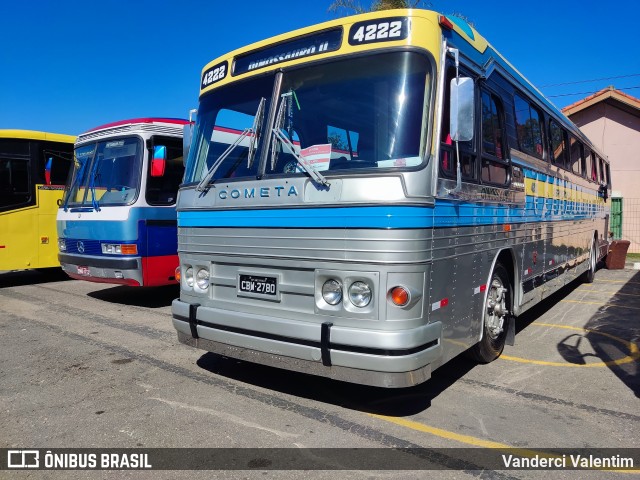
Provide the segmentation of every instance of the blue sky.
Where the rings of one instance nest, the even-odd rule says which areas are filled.
[[[202,0],[50,0],[32,1],[2,0],[0,9],[0,128],[17,128],[76,134],[105,123],[128,118],[150,116],[186,117],[189,108],[196,108],[201,69],[207,62],[228,51],[274,35],[336,18],[337,14],[328,12],[329,0],[208,1]],[[631,95],[640,97],[640,79],[640,0],[619,0],[613,3],[593,0],[539,0],[531,2],[463,0],[432,0],[431,8],[445,13],[460,12],[474,22],[476,28],[517,68],[560,108],[612,84]],[[608,77],[624,77],[587,82]],[[360,0],[363,5],[371,4],[369,0]]]

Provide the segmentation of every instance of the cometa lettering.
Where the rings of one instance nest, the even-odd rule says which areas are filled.
[[[256,188],[234,189],[231,190],[223,189],[219,191],[218,195],[221,200],[245,198],[246,199],[253,199],[258,195],[263,198],[276,197],[283,197],[286,195],[287,197],[298,196],[298,192],[295,186],[290,186],[288,189],[283,186],[277,186],[275,187],[262,187],[256,190]]]

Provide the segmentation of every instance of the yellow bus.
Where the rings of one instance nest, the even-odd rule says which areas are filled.
[[[56,227],[56,216],[59,202],[64,191],[64,187],[72,161],[75,136],[24,130],[0,130],[0,270],[13,270],[54,267],[59,266]]]

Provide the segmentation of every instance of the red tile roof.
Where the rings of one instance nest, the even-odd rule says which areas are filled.
[[[619,90],[616,90],[614,86],[610,86],[585,98],[563,108],[562,109],[563,113],[568,116],[602,101],[610,99],[616,100],[624,104],[635,108],[640,111],[640,100]]]

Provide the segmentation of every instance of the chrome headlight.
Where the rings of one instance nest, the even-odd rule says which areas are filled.
[[[337,280],[331,279],[326,281],[323,285],[322,290],[322,296],[325,302],[331,305],[336,305],[341,302],[342,298],[342,285]]]
[[[189,287],[193,287],[194,283],[194,272],[192,267],[188,267],[185,271],[184,275],[184,279],[187,286]]]
[[[371,288],[366,283],[359,281],[352,283],[348,290],[349,298],[352,304],[356,306],[361,308],[365,307],[370,303],[372,296]]]
[[[63,252],[66,251],[66,244],[65,239],[59,237],[58,242],[59,251]]]
[[[209,280],[210,276],[208,270],[204,269],[199,269],[196,275],[196,277],[195,282],[199,289],[203,290],[207,290],[209,286]]]

